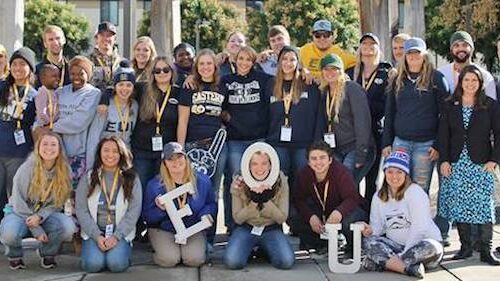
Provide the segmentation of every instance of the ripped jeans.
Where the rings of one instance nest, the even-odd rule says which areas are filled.
[[[408,249],[407,251],[403,252],[405,247],[384,236],[371,236],[363,239],[363,248],[366,254],[366,258],[371,260],[376,266],[372,268],[366,268],[364,269],[375,271],[381,271],[385,269],[386,262],[392,257],[398,255],[406,266],[406,267],[422,263],[428,269],[437,268],[443,257],[444,250],[440,242],[432,239],[425,239],[420,241]]]

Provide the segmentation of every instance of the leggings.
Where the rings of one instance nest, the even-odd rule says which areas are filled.
[[[394,256],[399,255],[406,267],[420,263],[424,264],[425,268],[429,269],[436,268],[442,260],[443,254],[443,247],[438,241],[431,239],[423,239],[403,253],[404,248],[405,247],[387,238],[382,236],[371,236],[363,240],[363,248],[366,254],[366,258],[371,260],[374,264],[378,265],[378,268],[372,270],[383,270],[387,261]]]

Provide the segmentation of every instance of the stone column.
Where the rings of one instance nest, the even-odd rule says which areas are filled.
[[[180,0],[153,0],[151,10],[151,36],[155,44],[155,46],[159,54],[171,55],[171,51],[175,45],[181,42],[181,23]]]
[[[0,44],[4,45],[8,51],[9,57],[13,52],[13,51],[23,46],[23,41],[24,19],[24,0],[2,0],[0,3],[0,14],[2,19],[2,23],[0,25]]]

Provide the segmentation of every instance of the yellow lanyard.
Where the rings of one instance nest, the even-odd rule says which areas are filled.
[[[145,72],[146,72],[146,70],[142,70],[144,71],[140,73],[136,78],[136,82],[137,82],[141,81],[142,77],[143,77]]]
[[[170,86],[164,94],[165,95],[160,109],[158,106],[158,102],[156,105],[156,134],[159,135],[160,135],[160,124],[161,118],[165,109],[170,95],[171,89],[171,87]]]
[[[25,84],[24,94],[20,101],[19,95],[16,84],[15,86],[14,84],[11,88],[14,94],[16,106],[15,104],[15,112],[14,116],[16,116],[20,119],[17,120],[17,129],[19,130],[21,129],[21,125],[22,115],[24,111],[24,105],[29,89],[29,84]]]
[[[126,107],[125,105],[126,109],[124,114],[122,114],[122,109],[120,103],[116,97],[114,99],[116,110],[117,110],[121,125],[121,132],[122,138],[123,138],[127,129],[127,127],[129,120],[129,114],[130,108],[127,104]]]
[[[101,184],[102,192],[104,193],[107,206],[107,223],[109,224],[113,223],[111,221],[111,217],[112,203],[114,196],[115,192],[116,192],[119,175],[119,169],[117,168],[114,173],[114,175],[111,190],[108,196],[105,178],[101,176]]]
[[[53,103],[52,96],[54,92],[51,90],[47,89],[48,93],[47,96],[48,100],[48,104],[49,122],[49,128],[53,130],[54,112],[55,111]]]
[[[375,79],[377,71],[377,69],[375,69],[375,70],[370,76],[370,78],[367,82],[365,79],[363,74],[362,76],[362,82],[363,88],[367,91],[371,86]]]
[[[65,74],[65,70],[66,64],[63,57],[62,61],[61,70],[60,76],[59,87],[62,87],[64,84]],[[51,60],[50,59],[48,55],[47,56],[47,61],[48,61],[53,65],[59,68],[59,65]]]
[[[332,132],[333,123],[332,112],[334,104],[335,99],[331,98],[333,99],[330,98],[330,93],[328,90],[326,100],[326,111],[328,119],[328,131],[329,133]]]
[[[285,127],[289,127],[290,125],[289,119],[289,114],[291,106],[292,98],[292,91],[291,89],[289,93],[285,93],[287,92],[283,91],[284,96],[283,97],[284,108],[285,120]]]
[[[324,191],[323,194],[323,199],[321,199],[317,186],[315,184],[313,185],[318,201],[319,201],[322,208],[322,215],[323,223],[326,222],[326,215],[325,217],[326,210],[326,206],[328,194],[329,185],[329,181],[327,181],[325,185]]]
[[[51,182],[48,187],[47,189],[43,190],[39,201],[36,205],[34,209],[34,212],[38,212],[39,210],[47,200],[49,196],[52,191],[53,185],[53,180],[51,180]]]
[[[119,61],[117,58],[112,64],[110,68],[109,74],[107,74],[107,79],[111,79],[112,73],[114,69],[116,69],[119,63]],[[104,63],[104,62],[100,57],[96,57],[97,60],[100,66],[104,68],[107,67],[108,67],[108,65]]]

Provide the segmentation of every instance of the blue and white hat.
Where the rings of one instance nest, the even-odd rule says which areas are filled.
[[[408,174],[410,174],[410,157],[405,151],[399,150],[395,150],[397,151],[392,152],[389,157],[387,157],[384,163],[383,168],[384,172],[387,168],[393,167],[397,168],[403,171]]]

